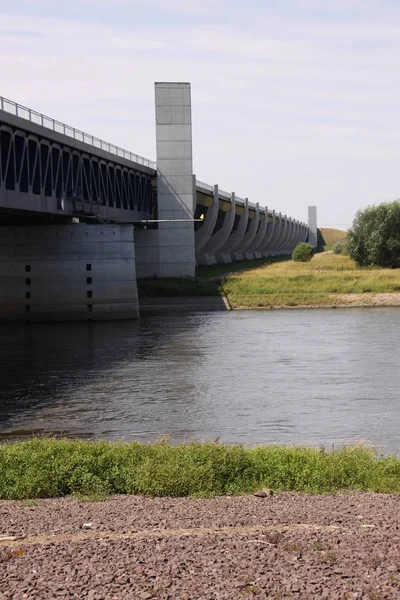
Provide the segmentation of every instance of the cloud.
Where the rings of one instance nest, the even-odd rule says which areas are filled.
[[[229,8],[229,0],[113,0],[113,5],[117,7],[126,6],[138,8],[146,8],[153,7],[162,12],[183,15],[206,15],[215,14],[224,7]],[[109,4],[111,0],[84,0],[85,4],[97,5],[102,4]]]
[[[36,16],[4,15],[0,22],[0,67],[2,74],[2,94],[90,133],[150,158],[155,158],[153,85],[156,80],[192,81],[194,151],[196,172],[202,180],[220,184],[223,189],[236,189],[239,194],[306,221],[307,204],[318,203],[320,217],[350,223],[357,207],[398,195],[397,166],[400,158],[398,101],[400,86],[397,76],[400,60],[400,28],[397,19],[369,21],[364,18],[336,21],[322,18],[296,19],[266,12],[252,13],[249,7],[242,20],[234,23],[228,14],[225,24],[216,19],[152,25],[128,20],[122,25]],[[205,11],[212,11],[214,5],[207,1],[201,3]],[[169,11],[177,9],[179,3],[173,2],[166,7]],[[192,15],[200,3],[192,2],[189,7]]]

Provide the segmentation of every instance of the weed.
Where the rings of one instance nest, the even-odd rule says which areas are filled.
[[[338,556],[337,554],[332,552],[328,552],[325,557],[327,562],[330,564],[334,564],[338,562]]]
[[[324,551],[325,549],[325,545],[321,542],[318,540],[316,541],[314,541],[312,545],[313,550],[318,551]]]
[[[0,444],[0,499],[24,499],[31,504],[38,498],[74,495],[81,501],[101,501],[111,494],[134,494],[179,497],[185,496],[204,497],[249,493],[266,486],[276,491],[292,491],[314,493],[330,493],[342,490],[353,490],[400,493],[400,459],[390,455],[379,455],[375,449],[364,445],[344,446],[323,452],[318,448],[280,446],[276,445],[245,448],[240,445],[225,445],[221,443],[184,443],[173,446],[165,439],[150,444],[100,441],[95,442],[52,438],[34,438],[20,442]]]
[[[38,505],[38,501],[36,499],[30,498],[31,499],[27,499],[22,502],[23,506],[28,507],[33,507]]]
[[[299,553],[302,552],[303,548],[302,544],[298,542],[288,542],[284,547],[285,550],[289,552]]]

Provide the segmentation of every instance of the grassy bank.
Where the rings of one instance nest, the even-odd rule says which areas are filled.
[[[264,446],[247,449],[241,446],[229,446],[216,443],[191,443],[172,446],[163,441],[154,444],[94,442],[44,438],[0,445],[0,499],[18,499],[56,497],[72,494],[95,496],[111,494],[138,494],[156,496],[211,496],[229,493],[240,494],[252,492],[263,485],[280,492],[280,490],[317,493],[328,493],[344,490],[356,490],[400,493],[400,459],[393,456],[379,456],[374,450],[364,446],[349,446],[330,451],[305,447]]]
[[[309,263],[297,263],[290,261],[276,263],[241,273],[233,273],[224,279],[222,286],[232,308],[256,308],[308,306],[327,306],[361,304],[374,304],[374,294],[395,294],[400,292],[400,270],[375,268],[361,269],[347,256],[336,256],[329,253],[317,254]]]
[[[324,242],[324,250],[332,250],[335,243],[339,241],[343,241],[347,239],[347,233],[346,231],[330,228],[321,228],[320,232]]]
[[[240,261],[227,264],[220,264],[209,266],[196,267],[196,275],[195,280],[179,278],[162,278],[158,279],[154,278],[141,279],[137,281],[139,297],[146,297],[151,298],[160,297],[164,298],[169,297],[188,297],[221,296],[220,281],[227,274],[234,272],[239,272],[278,262],[290,260],[289,256],[287,257],[276,257],[266,258],[249,261]]]

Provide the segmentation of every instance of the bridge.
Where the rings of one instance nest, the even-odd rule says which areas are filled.
[[[290,254],[299,241],[311,240],[317,220],[310,231],[308,225],[259,204],[196,179],[192,167],[191,100],[190,83],[155,83],[157,163],[111,144],[0,96],[0,320],[85,320],[138,318],[137,277],[193,277],[195,266]]]

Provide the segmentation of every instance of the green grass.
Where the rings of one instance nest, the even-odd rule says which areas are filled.
[[[321,233],[325,243],[324,250],[331,250],[336,242],[347,239],[347,232],[341,230],[329,228],[321,228]]]
[[[35,438],[24,441],[0,445],[0,499],[23,499],[58,497],[73,494],[83,499],[102,498],[109,494],[132,494],[179,497],[184,496],[207,497],[217,495],[251,493],[263,485],[278,491],[290,491],[316,493],[329,493],[348,490],[400,493],[400,461],[397,457],[380,455],[373,449],[362,445],[346,446],[330,451],[307,447],[266,446],[250,448],[212,443],[189,443],[172,446],[166,440],[150,444],[99,441],[95,442],[47,438]]]
[[[256,268],[268,264],[290,260],[290,257],[273,257],[247,261],[243,261],[226,264],[219,264],[211,266],[196,267],[196,276],[194,280],[182,278],[151,278],[141,279],[137,281],[139,298],[150,297],[148,298],[163,297],[190,297],[213,296],[221,296],[222,291],[220,287],[220,283],[223,276],[229,273],[242,271]]]
[[[196,277],[208,279],[211,278],[217,278],[233,272],[239,272],[256,268],[269,264],[290,260],[290,256],[280,256],[278,257],[271,257],[252,260],[240,261],[224,264],[219,264],[208,266],[198,266],[196,269]]]
[[[352,294],[385,293],[400,292],[400,270],[375,268],[362,269],[357,267],[349,257],[340,255],[336,256],[329,253],[317,254],[309,263],[298,263],[291,261],[275,263],[241,273],[236,273],[226,276],[222,284],[222,288],[232,308],[277,307],[288,307],[301,305],[312,306],[346,304],[346,295]]]

